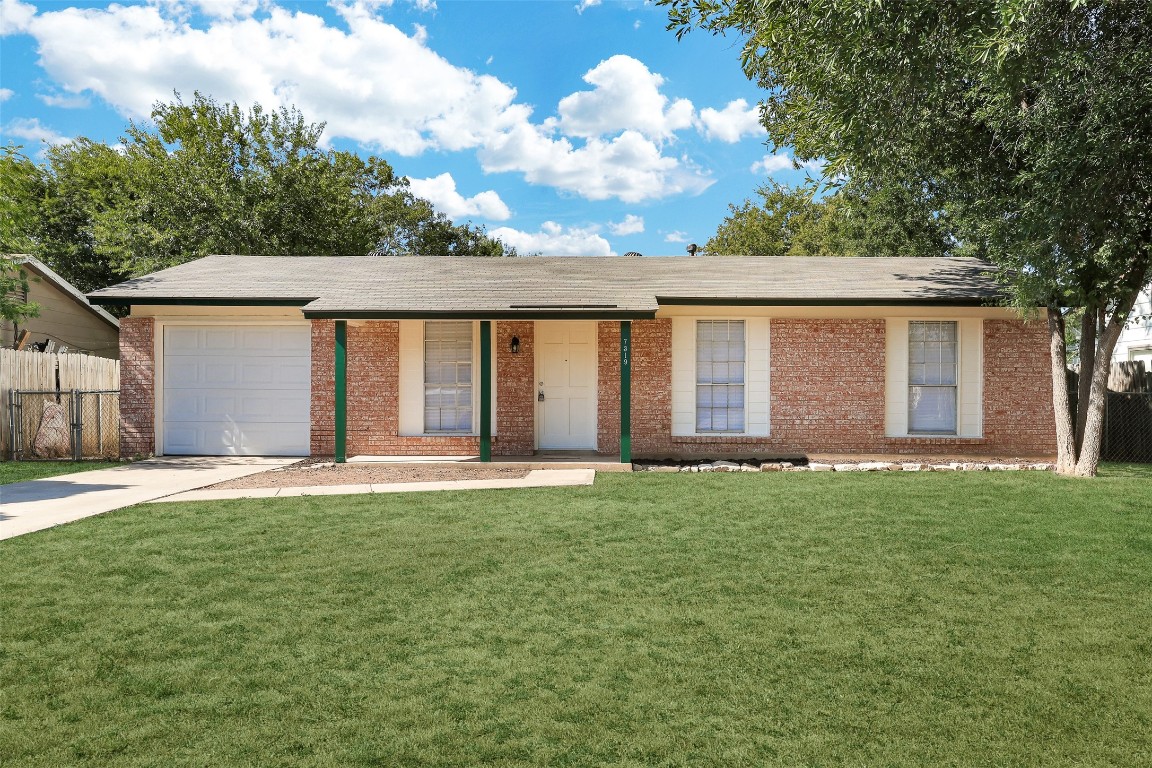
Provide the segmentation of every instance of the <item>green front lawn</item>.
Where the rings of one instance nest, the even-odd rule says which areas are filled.
[[[0,485],[85,471],[123,466],[122,462],[92,461],[2,461],[0,465]]]
[[[138,507],[0,543],[0,763],[7,765],[415,765],[720,766],[763,765],[1149,765],[1152,756],[1152,470],[1127,468],[1094,481],[1067,480],[1045,473],[600,475],[591,488],[256,500]]]

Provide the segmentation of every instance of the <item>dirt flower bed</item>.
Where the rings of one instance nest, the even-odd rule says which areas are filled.
[[[210,486],[211,489],[239,489],[281,487],[297,487],[441,481],[485,479],[515,479],[524,477],[530,472],[527,468],[455,463],[433,464],[391,464],[381,463],[335,464],[329,461],[306,460],[280,469],[263,472]]]

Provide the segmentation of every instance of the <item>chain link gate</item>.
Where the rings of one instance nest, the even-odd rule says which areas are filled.
[[[119,390],[73,390],[10,390],[9,401],[11,458],[15,460],[117,458],[119,454]]]

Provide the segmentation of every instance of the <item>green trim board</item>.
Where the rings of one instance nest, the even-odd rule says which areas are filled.
[[[366,310],[361,311],[309,310],[305,308],[303,314],[306,319],[379,320],[452,320],[622,320],[655,319],[657,310],[631,311],[584,310],[556,311],[552,310],[498,311],[486,311],[464,310],[442,311],[417,310],[409,311]]]
[[[335,324],[334,394],[334,419],[335,463],[345,463],[347,458],[347,322],[338,320]]]
[[[148,305],[167,306],[225,306],[229,307],[248,306],[303,307],[315,300],[315,298],[292,299],[278,298],[260,298],[208,297],[187,298],[171,297],[108,297],[89,294],[88,298],[90,303],[103,306],[144,306]]]
[[[674,297],[658,296],[657,301],[662,306],[826,306],[830,307],[853,306],[954,306],[977,307],[1002,306],[994,297],[978,298],[856,299],[787,299],[708,297]]]
[[[492,380],[492,329],[490,321],[485,320],[480,322],[480,462],[491,462]]]
[[[631,321],[620,321],[620,328],[620,458],[621,463],[631,463],[631,360],[632,356],[631,341]]]

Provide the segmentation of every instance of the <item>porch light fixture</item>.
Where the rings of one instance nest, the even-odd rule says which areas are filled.
[[[514,335],[511,339],[509,347],[512,354],[518,354],[520,350],[520,341],[518,337]]]

